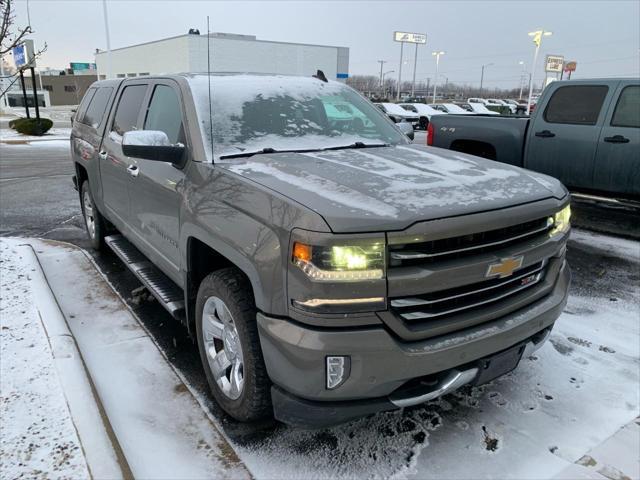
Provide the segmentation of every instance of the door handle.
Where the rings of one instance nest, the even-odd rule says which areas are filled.
[[[108,156],[107,152],[103,150],[99,152],[99,156],[100,160],[106,161],[108,157]]]
[[[137,165],[130,165],[127,167],[127,171],[131,176],[136,177],[137,177],[139,173],[139,169]]]
[[[555,137],[555,134],[551,132],[548,130],[542,130],[544,131],[537,132],[536,131],[535,136],[544,138],[548,138]]]
[[[621,135],[616,135],[614,136],[610,137],[606,137],[605,136],[604,141],[610,143],[627,143],[631,140]]]

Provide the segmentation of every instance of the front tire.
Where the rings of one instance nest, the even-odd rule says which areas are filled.
[[[200,284],[196,301],[196,327],[197,341],[202,363],[211,392],[219,405],[231,416],[240,421],[248,422],[271,416],[272,410],[270,391],[271,383],[268,377],[262,354],[257,328],[256,317],[257,312],[250,284],[244,275],[235,268],[225,268],[209,274]]]
[[[97,208],[95,204],[88,180],[85,180],[81,186],[81,192],[80,196],[81,200],[81,208],[83,215],[85,226],[89,239],[92,248],[99,251],[104,247],[104,237],[106,230],[105,226],[106,224],[105,220]]]

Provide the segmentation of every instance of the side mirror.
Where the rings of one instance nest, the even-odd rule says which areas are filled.
[[[131,157],[164,162],[180,165],[182,165],[185,151],[185,147],[182,143],[171,144],[166,133],[161,131],[145,130],[134,130],[125,132],[122,142],[122,150],[124,155]]]
[[[414,140],[415,134],[414,136],[414,131],[413,127],[410,123],[406,122],[398,122],[396,125],[400,131],[406,135],[410,140]]]

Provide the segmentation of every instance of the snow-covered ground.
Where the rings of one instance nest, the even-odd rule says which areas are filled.
[[[28,143],[34,147],[38,142],[47,141],[47,143],[52,141],[57,142],[65,142],[66,147],[69,147],[69,141],[71,133],[71,128],[52,128],[45,134],[41,136],[34,136],[22,134],[13,129],[4,127],[0,129],[0,142],[9,143]]]
[[[56,370],[50,345],[38,310],[34,301],[36,287],[34,280],[39,272],[26,251],[3,242],[0,246],[0,266],[2,273],[0,283],[0,408],[0,475],[7,479],[26,478],[88,478],[89,473],[85,459]]]
[[[64,244],[34,240],[0,239],[2,282],[1,343],[2,353],[0,393],[2,421],[0,444],[0,478],[114,478],[187,479],[206,478],[247,479],[250,475],[217,428],[202,410],[161,352],[121,299],[98,272],[88,256],[78,248]],[[59,359],[74,357],[81,363],[92,384],[88,392],[80,379],[73,379],[68,365],[59,365]],[[110,445],[106,456],[97,432],[102,428],[109,432]],[[91,413],[78,400],[94,406],[102,413],[89,421]],[[42,308],[40,296],[54,296],[53,307]],[[61,326],[50,322],[50,316],[61,316]],[[56,347],[60,340],[72,343],[65,348]]]
[[[467,388],[422,406],[374,415],[342,426],[319,431],[303,431],[282,426],[242,441],[225,439],[209,428],[202,430],[207,418],[222,431],[224,424],[205,407],[209,400],[200,395],[199,404],[184,393],[197,391],[197,386],[184,386],[153,345],[151,338],[79,249],[36,242],[39,259],[90,372],[129,465],[139,473],[162,472],[167,478],[211,462],[210,476],[244,477],[247,469],[255,479],[350,478],[524,478],[585,478],[619,480],[640,476],[640,243],[574,230],[570,247],[594,254],[588,261],[597,268],[595,275],[577,262],[573,267],[580,284],[573,287],[567,308],[556,324],[549,342],[511,373],[481,387]],[[79,444],[51,363],[46,336],[33,307],[33,273],[28,264],[2,240],[1,325],[2,356],[0,470],[12,477],[52,476],[85,477],[85,458],[73,447]],[[604,260],[617,277],[602,289],[600,283],[611,277],[598,266]],[[73,454],[55,470],[61,459],[58,444]],[[167,419],[183,422],[184,428],[172,428]],[[213,449],[213,453],[199,447],[201,439]],[[38,428],[42,417],[47,428]]]

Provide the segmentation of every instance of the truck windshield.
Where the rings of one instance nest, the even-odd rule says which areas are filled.
[[[188,78],[192,91],[209,161],[212,153],[215,158],[238,156],[244,152],[313,150],[355,145],[405,144],[409,142],[379,110],[349,87],[336,82],[324,82],[314,78],[298,77],[246,75],[211,75],[211,107],[209,103],[209,83],[206,75],[193,75]]]

